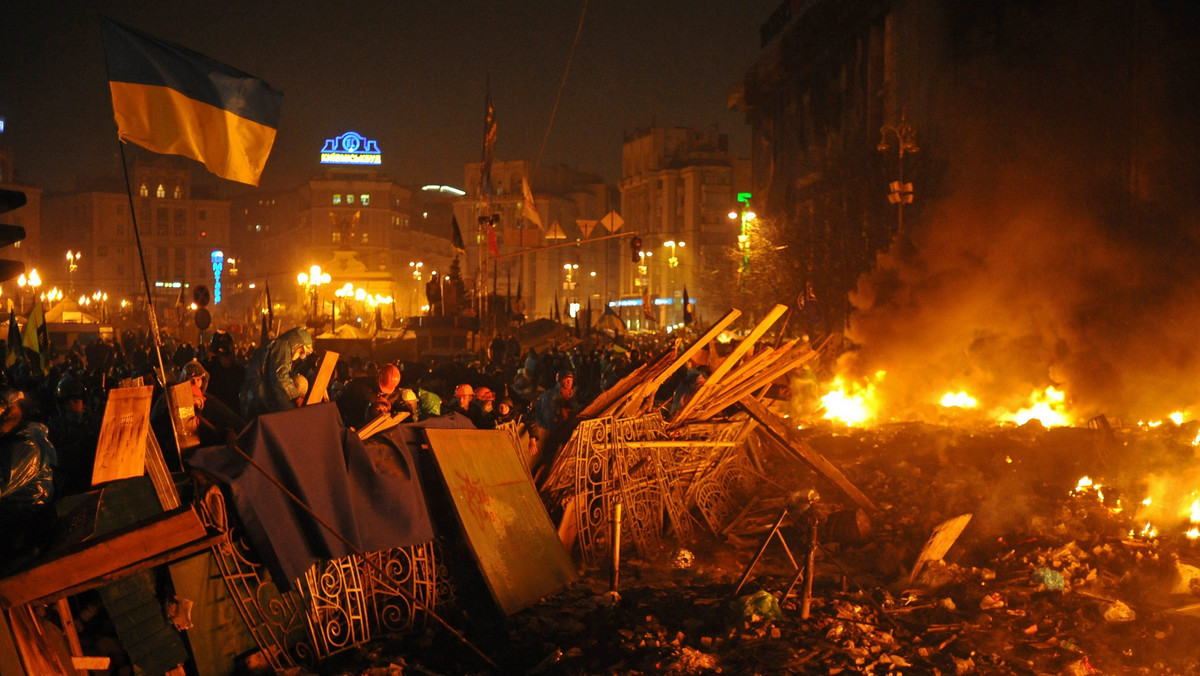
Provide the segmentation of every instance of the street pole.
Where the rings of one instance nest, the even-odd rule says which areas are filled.
[[[907,123],[905,114],[903,110],[900,122],[897,126],[885,125],[881,127],[881,140],[877,148],[880,153],[891,150],[888,139],[889,133],[895,137],[898,156],[897,180],[889,184],[890,191],[888,197],[889,203],[897,205],[897,237],[904,235],[903,214],[904,204],[913,203],[913,184],[904,182],[904,154],[913,153],[920,151],[915,141],[916,135],[915,129]]]

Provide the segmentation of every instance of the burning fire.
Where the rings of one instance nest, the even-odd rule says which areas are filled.
[[[862,425],[876,416],[878,407],[876,399],[876,384],[881,382],[886,374],[884,371],[878,371],[872,379],[861,385],[846,382],[839,376],[829,384],[829,391],[821,398],[825,411],[824,418],[841,422],[848,426]]]
[[[1065,410],[1065,393],[1051,386],[1040,392],[1035,392],[1031,397],[1032,405],[1015,413],[1004,413],[999,416],[1001,420],[1014,422],[1019,425],[1023,425],[1031,420],[1038,419],[1044,427],[1053,427],[1068,426],[1072,424],[1072,420]]]
[[[940,402],[941,406],[948,408],[975,408],[978,404],[977,400],[964,391],[958,392],[948,392],[941,398]]]

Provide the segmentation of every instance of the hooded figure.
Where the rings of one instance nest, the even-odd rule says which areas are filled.
[[[240,393],[240,401],[243,413],[247,418],[266,413],[287,410],[301,405],[302,394],[297,385],[294,377],[293,364],[313,353],[313,338],[305,328],[297,327],[286,332],[259,349],[246,367],[246,378]]]
[[[53,475],[52,467],[57,464],[57,454],[48,439],[47,428],[39,423],[25,421],[22,408],[23,394],[15,389],[0,393],[0,534],[0,574],[10,570],[43,547],[51,535],[55,521]]]

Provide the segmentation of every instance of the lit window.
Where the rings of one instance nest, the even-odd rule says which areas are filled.
[[[339,194],[334,194],[332,200],[332,205],[340,205],[342,202],[342,196]]]
[[[148,189],[147,185],[143,183],[139,189],[139,195],[142,197],[148,197]]]
[[[360,237],[361,244],[365,244],[364,245],[368,243],[368,234],[367,232],[363,232],[362,234],[361,232],[361,239]]]
[[[332,242],[336,244],[341,242],[341,231],[334,231],[332,234]]]
[[[354,204],[355,200],[355,196],[352,194],[347,194],[346,196],[346,200],[347,204]]]
[[[156,198],[165,198],[166,194],[165,188],[163,184],[159,184],[156,191]]]
[[[360,201],[363,206],[368,206],[370,199],[370,194],[362,194],[360,197]]]
[[[175,186],[173,193],[173,199],[180,199],[182,195],[182,190],[180,186]]]

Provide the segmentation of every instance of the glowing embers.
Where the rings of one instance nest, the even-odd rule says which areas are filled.
[[[1189,521],[1190,528],[1184,533],[1188,539],[1200,539],[1200,500],[1194,500],[1190,508]]]
[[[1030,397],[1031,405],[1014,413],[1003,413],[999,416],[999,420],[1014,422],[1019,425],[1023,425],[1031,420],[1037,419],[1045,427],[1053,427],[1070,426],[1073,421],[1065,409],[1065,393],[1051,386],[1040,392],[1034,392]]]
[[[823,417],[850,426],[860,426],[874,419],[878,411],[878,403],[876,399],[876,386],[887,374],[883,371],[877,371],[873,377],[862,384],[847,382],[840,375],[827,385],[828,391],[821,398],[825,412]]]

